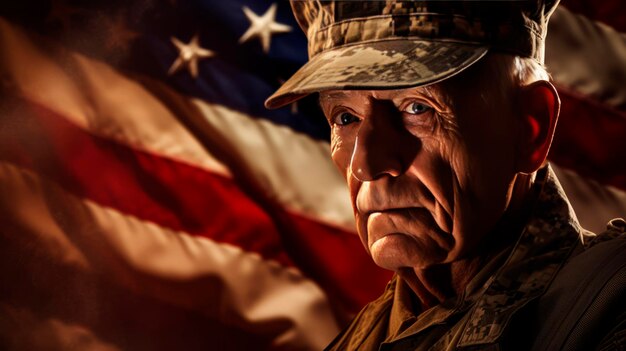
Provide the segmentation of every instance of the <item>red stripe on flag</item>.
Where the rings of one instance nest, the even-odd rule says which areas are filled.
[[[363,249],[357,235],[286,211],[281,207],[263,209],[241,191],[233,180],[196,167],[147,152],[134,149],[126,145],[88,133],[52,111],[31,102],[18,101],[19,113],[10,113],[0,121],[0,158],[33,170],[55,181],[72,193],[144,220],[155,222],[162,226],[210,238],[216,241],[235,245],[286,265],[293,265],[292,257],[304,273],[316,280],[352,311],[356,311],[380,294],[391,273],[375,266]],[[368,271],[367,275],[354,273]]]
[[[592,20],[604,23],[612,27],[619,32],[626,32],[626,2],[619,0],[608,0],[604,1],[590,0],[564,0],[562,3],[566,8],[572,12],[582,15]]]
[[[626,164],[624,160],[626,156],[626,114],[595,101],[587,97],[559,87],[559,93],[562,102],[560,118],[549,157],[551,161],[563,167],[576,171],[579,175],[592,178],[606,185],[611,185],[626,190]]]
[[[55,181],[72,193],[147,221],[151,221],[168,228],[185,231],[191,234],[208,237],[216,241],[233,244],[246,250],[256,252],[266,258],[276,260],[286,265],[291,265],[290,259],[286,256],[277,231],[270,217],[241,191],[231,180],[196,167],[138,150],[116,142],[89,134],[58,115],[36,104],[30,104],[18,113],[3,118],[0,141],[0,158],[31,169]]]

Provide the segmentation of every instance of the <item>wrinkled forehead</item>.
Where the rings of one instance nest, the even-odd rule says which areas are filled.
[[[380,100],[392,100],[406,96],[422,96],[432,98],[438,98],[441,94],[439,90],[436,86],[429,86],[425,87],[420,87],[400,89],[368,90],[329,90],[320,92],[319,95],[320,103],[327,103],[335,101],[339,101],[369,98]]]
[[[345,102],[374,100],[398,102],[406,98],[420,98],[435,102],[439,105],[444,105],[450,100],[450,94],[446,93],[445,86],[441,84],[435,84],[431,85],[399,89],[363,90],[328,90],[319,92],[319,101],[322,107]]]

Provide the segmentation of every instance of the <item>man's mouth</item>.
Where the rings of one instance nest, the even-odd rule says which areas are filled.
[[[408,207],[404,208],[395,208],[376,211],[373,211],[366,215],[367,237],[368,248],[378,240],[390,234],[402,234],[417,238],[427,238],[436,242],[437,245],[445,249],[452,245],[449,234],[442,231],[439,227],[429,211],[423,207]]]

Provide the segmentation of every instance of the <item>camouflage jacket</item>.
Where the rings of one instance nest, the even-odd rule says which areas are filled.
[[[541,188],[531,215],[515,244],[503,251],[482,268],[468,285],[463,294],[417,315],[413,313],[410,290],[400,278],[394,277],[381,297],[367,305],[344,331],[328,346],[327,350],[500,350],[559,349],[545,347],[558,331],[565,312],[587,307],[572,307],[578,298],[576,294],[587,288],[587,277],[593,278],[603,265],[600,261],[605,256],[619,260],[617,273],[621,280],[611,292],[612,296],[601,308],[596,310],[591,323],[595,329],[586,327],[596,340],[590,340],[589,333],[582,333],[577,346],[568,349],[592,350],[601,344],[619,345],[626,351],[625,303],[626,283],[626,237],[626,223],[620,219],[610,221],[608,231],[597,236],[581,228],[571,207],[552,169],[548,166],[538,172],[536,186]],[[577,310],[566,318],[575,319],[571,324],[576,326],[581,318]],[[605,318],[596,314],[608,314],[612,315]],[[554,279],[563,274],[563,279]]]

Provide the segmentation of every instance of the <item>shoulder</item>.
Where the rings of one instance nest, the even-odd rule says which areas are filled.
[[[556,276],[545,294],[537,301],[535,315],[540,324],[534,349],[541,350],[563,349],[580,350],[593,349],[601,343],[603,338],[610,338],[609,334],[617,328],[624,327],[626,300],[626,222],[620,218],[610,221],[606,231],[594,237],[585,244],[583,249],[567,261]]]
[[[607,229],[603,232],[599,234],[592,237],[589,241],[585,243],[585,248],[589,249],[598,244],[603,242],[621,238],[623,240],[626,236],[626,221],[621,218],[615,218],[607,223]]]

